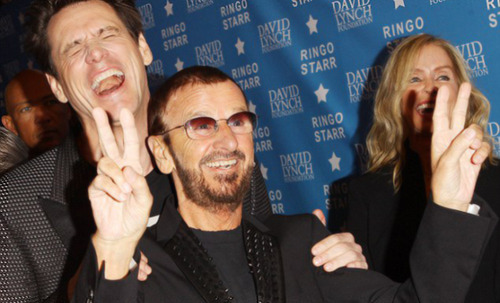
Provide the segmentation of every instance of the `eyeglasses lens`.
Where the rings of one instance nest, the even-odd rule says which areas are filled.
[[[199,117],[191,120],[186,123],[186,128],[188,136],[193,139],[199,139],[208,137],[213,135],[217,131],[218,127],[218,122],[212,118],[208,117]],[[252,132],[255,125],[256,119],[255,113],[247,112],[241,112],[233,115],[227,119],[227,125],[229,126],[233,133],[238,134],[244,134]],[[226,119],[222,119],[218,121],[226,120]]]

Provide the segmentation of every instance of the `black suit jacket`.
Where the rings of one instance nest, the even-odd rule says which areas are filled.
[[[412,257],[413,279],[400,285],[375,272],[356,269],[341,269],[329,274],[313,266],[310,250],[313,244],[328,235],[327,230],[312,215],[282,216],[272,215],[264,224],[251,217],[245,217],[243,225],[243,235],[250,267],[253,271],[257,296],[267,297],[262,302],[314,303],[327,302],[462,302],[492,229],[496,222],[495,214],[489,218],[488,205],[484,206],[485,215],[481,217],[442,208],[433,203],[427,210],[417,240],[419,244],[413,251]],[[139,283],[136,278],[137,272],[132,272],[122,281],[109,281],[104,279],[102,273],[97,273],[95,252],[90,250],[84,263],[74,300],[76,302],[121,302],[190,302],[227,302],[224,292],[217,294],[223,285],[214,272],[209,272],[200,260],[209,259],[197,246],[196,241],[188,245],[188,249],[179,248],[179,239],[185,239],[187,234],[183,232],[182,221],[171,203],[166,203],[165,212],[161,215],[156,238],[146,233],[139,245],[139,249],[147,255],[153,270],[147,281]],[[258,232],[246,232],[245,225],[251,223]],[[273,251],[280,251],[280,257],[273,256]],[[255,263],[255,256],[265,256]],[[246,236],[261,232],[261,236]],[[269,240],[269,236],[275,244],[269,245]],[[212,293],[217,295],[217,301]],[[237,299],[239,294],[233,294]]]
[[[37,157],[14,169],[0,178],[0,302],[26,303],[39,302],[67,302],[65,291],[67,281],[74,273],[86,250],[90,233],[94,231],[94,225],[87,195],[88,186],[95,175],[95,168],[80,158],[74,139],[70,136],[62,145]],[[267,197],[267,189],[257,165],[252,176],[252,186],[245,198],[244,208],[246,212],[264,218],[271,214],[270,202]],[[159,199],[160,205],[156,203],[153,210],[160,212],[163,199]],[[162,184],[166,194],[170,192],[169,184]],[[165,177],[164,183],[168,183],[169,178]]]
[[[410,253],[427,201],[423,174],[418,157],[415,153],[409,153],[403,173],[403,183],[401,189],[395,194],[392,181],[392,170],[386,169],[376,173],[368,173],[351,181],[349,185],[349,200],[348,231],[352,232],[356,240],[361,246],[371,269],[380,272],[397,281],[405,281],[410,275]],[[482,302],[500,302],[500,226],[497,226],[490,241],[485,248],[484,256],[468,293],[466,301],[471,303]],[[500,204],[497,197],[500,192],[500,167],[490,165],[481,171],[476,187],[476,193],[490,203],[491,207],[496,214],[500,214]]]

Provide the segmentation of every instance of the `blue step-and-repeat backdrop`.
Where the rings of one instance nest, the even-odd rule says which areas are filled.
[[[341,224],[347,208],[345,177],[359,173],[365,168],[367,158],[364,139],[371,122],[371,110],[375,91],[387,56],[405,36],[426,32],[450,40],[462,54],[468,65],[475,83],[492,102],[492,110],[489,131],[495,139],[495,152],[500,155],[500,108],[497,104],[500,75],[500,0],[141,0],[136,3],[142,17],[146,37],[156,58],[148,68],[151,89],[158,86],[165,78],[183,68],[193,65],[208,65],[218,67],[233,77],[246,93],[250,108],[259,115],[258,127],[254,133],[255,149],[268,189],[274,212],[289,214],[310,212],[317,207],[330,212],[330,223],[336,226]],[[7,81],[20,70],[37,65],[23,52],[21,44],[24,11],[29,2],[24,0],[3,0],[4,4],[0,7],[0,86],[2,93]]]

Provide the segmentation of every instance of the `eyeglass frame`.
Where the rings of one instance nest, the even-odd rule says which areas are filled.
[[[250,111],[241,111],[231,115],[230,117],[223,119],[219,119],[217,120],[211,117],[205,116],[201,116],[193,118],[188,120],[183,124],[172,128],[159,134],[161,135],[165,135],[172,131],[177,129],[184,128],[187,137],[192,140],[200,140],[207,139],[214,136],[218,132],[219,128],[218,122],[225,120],[227,125],[231,130],[234,135],[234,132],[231,127],[227,123],[231,118],[237,115],[244,113],[249,114],[251,118],[252,130],[247,133],[252,133],[257,127],[258,120],[258,116],[254,113]],[[188,130],[189,126],[188,125],[191,121],[197,119],[201,118],[206,118],[215,121],[214,130],[210,135],[199,138],[192,138],[189,134]],[[246,133],[240,133],[243,134],[248,134]]]

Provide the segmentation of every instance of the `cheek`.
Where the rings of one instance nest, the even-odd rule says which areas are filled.
[[[247,161],[252,162],[254,162],[254,146],[252,137],[251,136],[248,138],[242,138],[239,140],[238,141],[239,149],[246,155]]]
[[[181,148],[176,148],[176,154],[177,158],[184,166],[194,168],[198,167],[201,159],[207,154],[208,148],[202,141],[200,141],[187,140],[181,143],[172,142],[173,146],[181,146]]]
[[[404,94],[402,98],[401,105],[401,110],[403,114],[408,113],[412,113],[417,99],[417,92],[414,90],[407,90]]]
[[[31,120],[24,120],[20,122],[17,128],[17,129],[22,140],[30,147],[32,147],[36,140],[37,132],[36,130],[38,129],[33,120],[34,119],[29,119]]]

